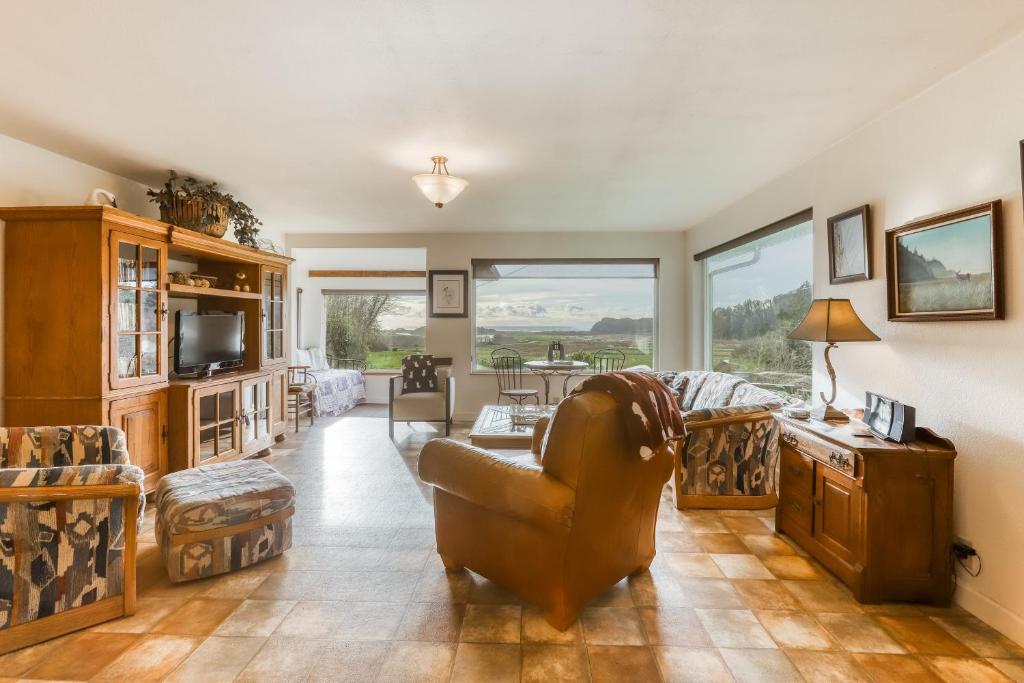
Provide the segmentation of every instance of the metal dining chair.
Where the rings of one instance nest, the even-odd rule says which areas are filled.
[[[521,354],[513,349],[506,347],[500,347],[491,353],[491,364],[497,378],[499,393],[497,402],[500,406],[502,396],[521,405],[528,398],[532,397],[539,406],[539,390],[535,389],[523,388],[522,381],[522,373],[523,363]]]
[[[569,384],[571,379],[582,376],[589,373],[596,374],[601,374],[607,372],[618,371],[623,368],[625,360],[625,354],[621,350],[610,348],[605,348],[594,353],[590,361],[590,366],[587,373],[576,373],[566,376],[563,385],[563,395],[567,397]]]
[[[619,371],[623,368],[625,360],[625,354],[620,350],[611,348],[607,348],[595,352],[591,368],[595,374],[599,374],[607,372]]]

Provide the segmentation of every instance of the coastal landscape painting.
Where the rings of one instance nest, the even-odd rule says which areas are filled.
[[[999,227],[999,201],[909,224],[887,232],[887,259],[890,320],[926,320],[993,319],[1002,317],[1001,241]]]

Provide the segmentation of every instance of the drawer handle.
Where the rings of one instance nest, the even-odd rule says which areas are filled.
[[[829,455],[829,462],[845,469],[850,469],[850,460],[845,456],[840,454],[833,451]]]
[[[801,512],[803,511],[803,507],[799,503],[793,502],[790,505],[791,508],[797,512]]]
[[[783,442],[791,446],[795,447],[798,443],[798,439],[794,436],[786,432],[783,432],[782,437]]]

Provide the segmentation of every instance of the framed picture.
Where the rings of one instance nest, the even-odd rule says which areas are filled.
[[[830,284],[837,284],[871,279],[871,237],[869,219],[869,205],[864,205],[829,218],[827,224]]]
[[[889,321],[930,321],[1004,319],[1004,291],[1001,201],[997,200],[970,208],[912,222],[886,232],[886,254],[888,311]]]
[[[468,317],[467,301],[468,297],[468,271],[464,270],[451,271],[431,270],[428,274],[428,313],[431,318],[463,318]]]

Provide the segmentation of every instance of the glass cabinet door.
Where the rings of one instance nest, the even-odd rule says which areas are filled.
[[[263,305],[262,318],[262,358],[264,362],[273,362],[281,360],[285,357],[284,340],[285,323],[284,319],[285,293],[285,280],[283,272],[264,268],[262,284]]]
[[[166,247],[162,243],[122,233],[111,232],[111,244],[112,298],[115,308],[112,312],[111,329],[111,387],[117,388],[163,381],[166,377],[166,340],[167,308],[162,287],[166,265]]]
[[[243,383],[242,408],[242,420],[243,442],[246,446],[253,442],[266,438],[270,433],[271,428],[270,387],[271,377]]]
[[[197,456],[199,463],[212,459],[234,454],[239,448],[236,431],[238,423],[237,398],[237,389],[233,386],[221,388],[214,388],[196,393],[198,421],[198,441]]]

